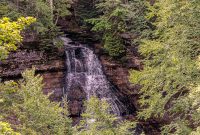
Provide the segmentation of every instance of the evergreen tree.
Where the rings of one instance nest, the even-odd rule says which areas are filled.
[[[77,23],[83,27],[84,27],[84,25],[88,26],[88,24],[86,22],[87,19],[93,18],[97,16],[98,15],[98,11],[97,11],[95,6],[96,2],[96,0],[77,0],[79,1],[75,2],[74,9],[74,15],[76,19]]]
[[[0,111],[3,116],[4,122],[8,116],[13,116],[17,117],[20,122],[20,125],[14,125],[17,130],[22,134],[41,135],[72,135],[71,120],[68,116],[67,104],[66,100],[63,100],[63,107],[61,107],[59,103],[55,102],[51,102],[49,99],[49,95],[44,95],[42,89],[43,86],[42,81],[42,77],[38,75],[36,77],[34,74],[34,70],[27,70],[22,74],[23,80],[18,84],[12,81],[1,84],[0,99]]]
[[[96,18],[88,20],[88,22],[89,22],[95,26],[91,29],[95,31],[103,32],[104,47],[107,52],[108,50],[109,55],[113,57],[117,57],[121,55],[125,52],[125,48],[123,44],[122,40],[119,34],[123,32],[125,32],[126,26],[124,20],[124,18],[128,11],[127,10],[124,6],[123,2],[119,0],[108,0],[104,1],[100,1],[96,4],[96,8],[103,14]]]
[[[117,117],[114,115],[109,113],[109,105],[105,100],[101,101],[95,97],[91,97],[86,103],[85,105],[86,109],[84,113],[82,115],[83,118],[80,123],[79,126],[76,126],[75,131],[74,133],[77,135],[132,135],[133,133],[132,131],[134,127],[133,124],[133,123],[126,121],[119,121]]]
[[[163,134],[173,134],[188,135],[192,131],[191,126],[195,126],[199,125],[199,121],[200,119],[198,110],[199,106],[199,100],[194,97],[199,96],[199,90],[198,86],[199,80],[199,67],[197,61],[198,61],[200,40],[199,41],[200,25],[200,1],[196,0],[192,1],[188,0],[183,1],[181,0],[162,0],[156,1],[155,5],[148,8],[150,12],[147,16],[147,18],[151,19],[156,17],[156,21],[152,24],[156,26],[155,34],[150,38],[143,39],[142,43],[140,46],[140,53],[145,57],[144,64],[144,70],[140,72],[136,71],[132,71],[130,80],[134,83],[138,83],[142,85],[140,103],[143,108],[138,115],[139,118],[147,119],[153,117],[160,118],[168,114],[169,118],[172,119],[171,123],[163,127]]]
[[[96,18],[90,19],[87,21],[95,26],[91,30],[103,33],[104,49],[108,52],[110,56],[115,57],[119,57],[125,54],[126,49],[125,48],[123,40],[121,34],[128,32],[140,36],[141,33],[137,33],[145,29],[145,22],[144,15],[143,15],[145,7],[144,5],[144,1],[132,0],[128,1],[118,0],[101,0],[97,2],[96,7],[100,15]]]
[[[72,0],[55,0],[51,3],[53,3],[53,8],[54,6],[53,10],[53,14],[55,19],[53,20],[55,20],[54,23],[56,25],[58,21],[58,20],[60,17],[64,17],[72,14],[71,13],[69,10],[71,7],[72,2],[73,4]]]
[[[22,75],[24,79],[21,83],[20,88],[19,94],[22,98],[22,102],[21,103],[17,105],[19,109],[19,113],[18,113],[20,121],[22,122],[22,128],[21,130],[23,134],[35,134],[62,135],[70,135],[71,131],[70,127],[71,121],[67,116],[68,115],[66,107],[65,109],[61,108],[59,103],[49,101],[49,95],[44,95],[42,91],[43,84],[42,83],[42,77],[38,76],[40,75],[34,76],[34,70],[26,70]]]

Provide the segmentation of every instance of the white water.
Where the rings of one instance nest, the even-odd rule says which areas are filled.
[[[111,109],[110,107],[111,112],[118,116],[121,116],[122,114],[127,112],[126,108],[120,101],[115,94],[114,90],[111,87],[111,85],[104,74],[102,68],[102,66],[99,60],[92,50],[87,47],[86,45],[78,44],[75,45],[70,43],[72,42],[69,38],[63,37],[60,38],[64,41],[64,44],[66,48],[65,52],[66,54],[66,63],[67,71],[65,79],[66,81],[66,94],[67,94],[74,89],[72,88],[77,86],[82,88],[86,94],[86,99],[88,99],[92,96],[95,96],[101,99],[105,99],[110,105]]]

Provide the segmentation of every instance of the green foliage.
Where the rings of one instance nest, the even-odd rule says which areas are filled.
[[[72,1],[70,0],[24,0],[16,1],[8,0],[10,1],[6,1],[0,2],[0,6],[6,10],[0,10],[0,16],[5,16],[11,18],[12,20],[16,20],[16,18],[23,16],[31,16],[38,19],[37,20],[35,24],[29,29],[29,33],[30,31],[36,34],[36,38],[41,44],[40,49],[49,51],[50,50],[55,47],[53,43],[53,40],[61,34],[60,31],[59,27],[56,26],[59,18],[65,16],[70,15],[70,11],[68,9],[70,8]]]
[[[1,0],[0,3],[0,18],[4,17],[8,17],[9,18],[13,21],[15,21],[22,16],[24,16],[18,12],[17,9],[13,8],[11,2],[10,4],[10,0]]]
[[[124,121],[119,121],[117,117],[114,115],[109,113],[109,104],[104,100],[101,101],[95,97],[91,97],[86,103],[86,110],[82,115],[83,118],[80,123],[78,127],[77,125],[75,129],[75,134],[80,135],[129,135],[133,134],[131,130],[132,129],[134,124],[132,122]]]
[[[123,7],[123,2],[118,0],[109,0],[105,1],[100,1],[100,2],[96,4],[96,6],[99,11],[103,13],[104,14],[98,17],[99,18],[90,19],[86,22],[88,22],[94,25],[95,26],[91,29],[95,31],[103,32],[104,42],[104,46],[105,48],[108,52],[110,56],[117,56],[115,57],[122,55],[123,52],[125,52],[125,49],[123,43],[118,41],[122,40],[119,34],[125,31],[125,27],[124,17],[127,12],[126,8]],[[117,40],[117,41],[114,40],[118,39]],[[114,45],[116,46],[111,46]]]
[[[111,57],[121,57],[125,52],[125,47],[121,34],[128,32],[139,36],[144,29],[146,29],[145,19],[144,16],[144,12],[145,8],[144,1],[133,0],[129,1],[117,0],[104,0],[96,2],[96,8],[100,14],[98,17],[90,19],[87,20],[87,22],[91,23],[93,26],[92,30],[95,31],[99,32],[103,34],[104,47]]]
[[[23,80],[20,85],[20,89],[19,94],[22,98],[22,102],[18,105],[19,111],[18,116],[19,114],[19,118],[23,125],[21,130],[23,134],[30,134],[30,133],[39,135],[39,134],[60,135],[64,135],[71,134],[70,129],[70,122],[71,122],[67,116],[68,114],[65,109],[61,108],[59,103],[49,101],[49,97],[48,95],[44,95],[42,91],[43,84],[42,83],[42,77],[38,76],[40,75],[34,76],[34,70],[26,70],[22,75],[24,79]],[[64,112],[65,116],[63,114]]]
[[[87,26],[88,26],[88,24],[85,20],[92,18],[93,18],[98,15],[98,12],[95,7],[96,1],[97,0],[80,0],[76,2],[75,1],[74,9],[74,13],[76,20],[80,26],[81,25],[82,27]]]
[[[18,90],[19,90],[18,85],[16,82],[12,81],[7,81],[9,82],[0,83],[0,113],[3,118],[5,118],[11,115],[15,112],[15,108],[13,106],[15,105],[12,103],[18,102],[19,97],[20,98],[17,94]]]
[[[56,24],[59,18],[60,17],[64,17],[72,14],[71,13],[69,10],[70,7],[71,9],[72,0],[55,0],[57,1],[53,1],[53,7],[54,5],[53,9],[54,11],[54,15],[55,17],[53,18],[57,18],[55,20],[55,24]]]
[[[34,76],[34,70],[27,70],[22,74],[23,80],[18,84],[12,81],[1,84],[1,93],[0,100],[1,98],[0,106],[0,111],[4,118],[8,117],[13,115],[17,117],[21,125],[17,125],[16,127],[19,132],[23,134],[40,135],[46,134],[51,135],[72,135],[71,121],[68,117],[67,104],[66,100],[63,100],[63,107],[60,107],[60,104],[56,102],[52,102],[48,99],[50,95],[44,95],[42,89],[43,86],[42,81],[42,77],[38,75]]]
[[[115,57],[121,56],[121,55],[125,53],[125,46],[124,48],[122,40],[117,38],[111,34],[106,34],[108,35],[104,35],[104,49],[108,52],[110,56]]]
[[[18,133],[13,131],[13,129],[9,126],[11,125],[5,122],[0,121],[0,134],[3,135],[21,135]]]
[[[1,1],[3,2],[0,2],[0,16],[2,16],[8,14],[9,11],[9,7],[5,1]]]
[[[154,117],[161,118],[166,114],[172,119],[171,124],[163,126],[163,134],[169,134],[186,135],[191,133],[191,125],[199,125],[200,119],[198,110],[199,106],[199,101],[197,96],[199,96],[198,88],[199,80],[199,71],[198,60],[200,40],[198,36],[200,32],[200,18],[199,14],[200,8],[200,1],[196,0],[192,1],[188,0],[183,1],[179,0],[160,0],[153,6],[148,7],[150,12],[147,16],[148,20],[156,17],[156,21],[152,25],[157,26],[151,38],[147,38],[143,40],[139,48],[140,53],[145,57],[144,64],[144,71],[131,71],[130,81],[134,83],[138,83],[143,86],[140,92],[140,103],[143,109],[138,113],[138,117],[146,119]]]
[[[17,48],[16,44],[20,43],[22,40],[23,39],[21,35],[20,34],[22,30],[26,28],[26,26],[27,26],[36,21],[34,18],[30,17],[25,17],[27,18],[22,17],[17,20],[18,21],[11,22],[9,18],[3,17],[5,18],[0,19],[0,27],[1,31],[0,32],[0,60],[7,58],[9,52],[17,49]]]
[[[189,135],[199,135],[200,133],[200,127],[197,127],[197,130],[190,133],[192,134]]]

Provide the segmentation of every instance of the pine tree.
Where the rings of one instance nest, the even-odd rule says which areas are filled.
[[[43,81],[41,75],[35,75],[35,70],[27,70],[22,74],[23,78],[18,84],[13,81],[2,83],[0,85],[0,112],[3,118],[1,120],[6,121],[8,117],[12,116],[16,117],[19,121],[21,125],[12,125],[16,130],[22,134],[41,135],[45,134],[52,135],[72,135],[71,119],[67,116],[69,115],[67,107],[67,103],[65,99],[63,99],[62,108],[60,103],[50,101],[49,98],[50,95],[44,95],[42,89],[43,85]]]
[[[53,9],[54,14],[53,12],[53,14],[55,19],[53,20],[55,20],[54,23],[56,25],[58,21],[58,20],[60,17],[64,17],[72,14],[71,13],[69,10],[71,8],[71,4],[74,2],[71,0],[54,0],[52,3],[54,8]]]
[[[80,0],[76,2],[75,1],[74,10],[74,15],[78,24],[83,27],[84,27],[85,24],[87,27],[88,23],[85,21],[88,19],[96,17],[98,15],[98,11],[97,11],[95,6],[96,2],[96,0]]]
[[[19,113],[18,114],[20,121],[22,124],[22,128],[21,130],[22,134],[38,134],[59,135],[69,135],[71,134],[70,123],[71,125],[71,120],[67,117],[68,113],[66,107],[65,109],[61,108],[59,103],[53,102],[52,102],[48,99],[50,95],[44,95],[42,89],[43,86],[42,81],[42,77],[38,75],[34,76],[34,70],[27,70],[21,75],[23,76],[23,80],[20,84],[20,91],[19,95],[20,95],[22,99],[21,103],[17,105]]]
[[[104,15],[102,15],[97,18],[91,19],[87,21],[94,25],[95,26],[91,29],[95,31],[103,32],[104,47],[107,52],[108,50],[109,55],[113,57],[117,57],[121,55],[125,52],[125,48],[119,34],[122,32],[124,32],[126,28],[124,20],[125,15],[127,12],[127,11],[123,5],[123,2],[119,0],[109,0],[105,1],[100,1],[100,2],[96,4],[96,8]]]
[[[101,0],[97,2],[96,3],[96,8],[100,15],[97,17],[92,19],[88,19],[87,23],[88,22],[94,25],[92,29],[94,31],[95,31],[99,32],[103,34],[104,47],[107,52],[108,52],[110,56],[115,57],[119,57],[125,54],[126,49],[125,48],[124,41],[121,35],[122,34],[128,32],[140,36],[140,31],[144,30],[146,27],[144,16],[144,9],[145,11],[144,1],[133,0],[129,1],[117,0]]]
[[[85,105],[86,109],[82,116],[83,117],[80,123],[80,125],[76,126],[75,131],[74,133],[78,135],[131,135],[134,133],[132,132],[134,127],[132,122],[124,121],[119,121],[117,117],[114,115],[109,113],[109,104],[104,100],[102,101],[98,99],[95,97],[91,97],[86,103]]]

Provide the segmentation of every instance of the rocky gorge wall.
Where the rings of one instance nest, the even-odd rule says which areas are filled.
[[[63,89],[65,85],[65,78],[64,80],[66,70],[65,61],[64,49],[57,50],[52,54],[46,53],[43,51],[39,51],[38,49],[34,49],[34,44],[24,44],[20,49],[15,52],[12,52],[6,60],[0,62],[0,78],[4,81],[13,79],[17,80],[21,79],[21,74],[25,69],[35,67],[36,71],[36,74],[39,74],[43,76],[44,87],[43,90],[45,94],[52,93],[50,97],[51,101],[61,101],[63,96]],[[102,64],[104,72],[108,79],[112,84],[113,86],[117,88],[117,96],[121,99],[124,104],[127,104],[132,113],[128,118],[133,119],[136,111],[138,110],[138,104],[137,102],[139,85],[134,85],[129,82],[129,71],[132,69],[138,69],[138,70],[142,69],[141,62],[135,48],[129,46],[127,50],[127,59],[123,62],[119,62],[118,60],[114,60],[104,53],[102,49],[102,45],[93,41],[91,43],[90,38],[80,36],[84,41],[77,38],[77,35],[75,36],[72,35],[72,39],[77,40],[77,42],[82,42],[89,43],[91,47],[99,58]],[[84,100],[85,95],[81,91],[77,91],[70,94],[74,100],[69,103],[69,109],[70,115],[73,119],[75,124],[78,122],[80,117],[80,113],[83,108],[83,102],[75,99],[81,99],[82,96]],[[154,130],[154,127],[149,127],[149,125],[154,126],[153,122],[148,123],[143,123],[143,125],[147,125],[149,130]],[[33,49],[27,49],[31,47]]]
[[[29,69],[33,67],[36,69],[36,73],[42,75],[44,79],[44,93],[48,93],[53,92],[51,99],[55,101],[59,101],[62,99],[62,95],[64,84],[64,74],[66,70],[65,67],[65,57],[63,49],[57,50],[54,54],[50,54],[43,52],[45,51],[40,51],[36,49],[28,49],[30,44],[23,44],[25,45],[15,52],[12,52],[6,60],[0,62],[0,78],[4,81],[12,79],[17,80],[21,78],[21,74],[25,69]],[[100,44],[93,44],[93,48],[95,52],[99,57],[104,69],[104,71],[110,81],[114,86],[118,88],[119,92],[119,96],[123,97],[124,96],[128,97],[133,105],[136,106],[135,100],[134,98],[137,94],[137,90],[136,92],[137,87],[131,84],[128,79],[129,73],[130,68],[140,68],[140,64],[139,60],[135,57],[130,56],[130,58],[125,65],[121,64],[117,61],[112,60],[107,56],[102,53],[102,48]],[[78,115],[78,110],[75,105],[79,103],[74,103],[74,105],[69,105],[72,106],[70,110],[73,115]],[[76,93],[75,96],[80,96],[80,93]],[[31,44],[31,47],[33,48],[34,44]]]
[[[53,92],[53,93],[50,98],[55,101],[60,101],[62,97],[63,81],[64,72],[63,71],[65,70],[64,63],[64,59],[62,55],[49,55],[46,53],[33,49],[32,50],[20,48],[20,49],[15,52],[12,52],[7,59],[1,62],[0,63],[0,77],[2,81],[13,80],[17,80],[21,79],[21,73],[26,69],[31,69],[33,66],[36,70],[37,75],[38,73],[42,75],[43,76],[44,88],[44,93],[48,93]],[[62,54],[62,52],[58,52],[57,54]],[[27,49],[27,44],[26,47]]]

